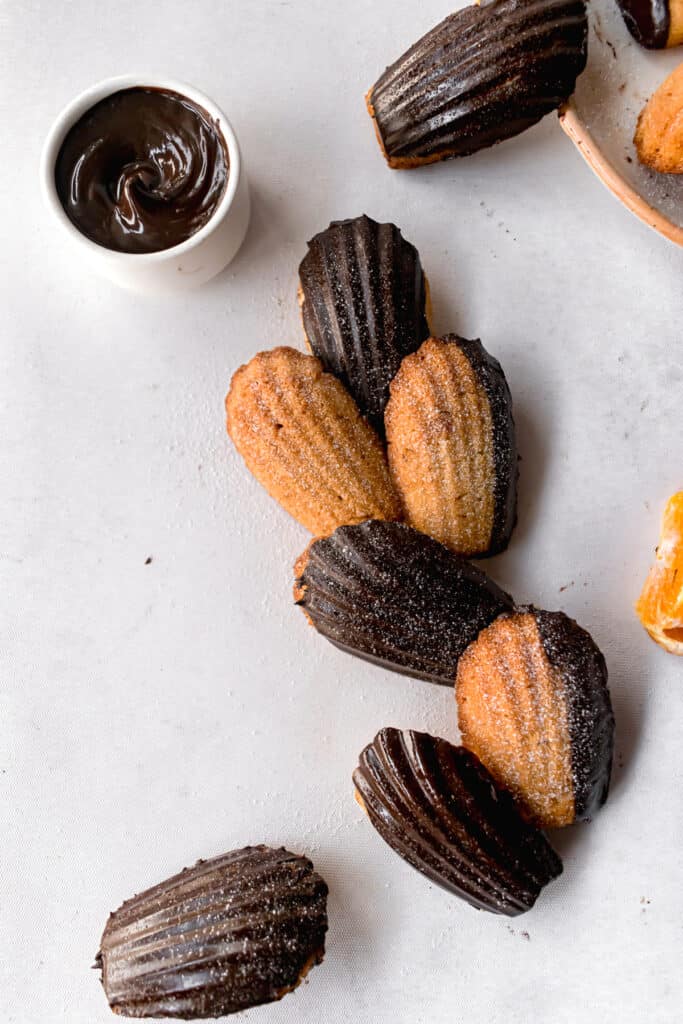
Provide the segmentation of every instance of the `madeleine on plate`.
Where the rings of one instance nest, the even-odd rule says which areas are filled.
[[[683,174],[683,64],[680,64],[664,81],[650,98],[638,118],[634,141],[639,161],[657,172],[665,174]]]

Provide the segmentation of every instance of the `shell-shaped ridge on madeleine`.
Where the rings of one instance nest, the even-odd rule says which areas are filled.
[[[476,907],[512,917],[531,909],[543,887],[562,872],[561,862],[541,832],[522,819],[510,794],[496,786],[491,776],[471,752],[424,733],[386,728],[362,752],[353,778],[359,798],[375,829],[391,848],[426,877]]]
[[[503,611],[512,609],[512,599],[479,569],[460,558],[438,542],[404,524],[369,519],[362,524],[340,527],[331,536],[314,540],[296,563],[294,596],[317,631],[341,649],[397,672],[451,686],[454,682],[458,660],[477,634]]]
[[[440,338],[428,338],[416,352],[406,357],[391,385],[391,397],[384,414],[390,471],[408,522],[460,554],[473,558],[497,554],[506,548],[516,521],[518,467],[515,429],[510,392],[502,368],[478,340],[468,340],[453,334]]]
[[[404,239],[399,228],[389,222],[381,224],[365,215],[356,218],[333,222],[308,243],[308,251],[299,268],[301,312],[305,333],[313,354],[346,386],[361,411],[378,429],[382,429],[382,414],[388,398],[389,384],[405,355],[415,350],[429,334],[426,312],[427,295],[425,278],[417,249]]]
[[[254,1005],[275,1001],[296,987],[309,968],[323,959],[327,922],[327,886],[309,860],[280,849],[259,846],[244,848],[198,864],[127,901],[110,916],[103,934],[97,960],[107,998],[114,1013],[132,1017],[212,1018],[234,1013]]]
[[[331,374],[324,372],[320,360],[285,346],[258,354],[234,373],[226,402],[227,430],[250,471],[281,506],[315,535],[326,535],[342,524],[362,521],[370,517],[395,519],[401,516],[400,504],[391,481],[382,444],[340,382]]]
[[[574,90],[577,77],[586,66],[588,21],[584,0],[494,0],[490,3],[466,7],[445,18],[385,70],[368,94],[367,103],[389,166],[405,168],[472,153],[520,133],[566,101]]]
[[[482,632],[459,661],[456,683],[459,723],[463,745],[475,753],[497,781],[511,791],[529,818],[542,827],[559,827],[590,818],[607,799],[613,754],[614,722],[604,658],[589,634],[562,612],[545,612],[530,606],[503,614]]]

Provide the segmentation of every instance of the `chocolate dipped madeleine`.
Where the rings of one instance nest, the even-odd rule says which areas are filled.
[[[521,133],[567,100],[574,90],[577,77],[585,68],[587,53],[587,18],[584,0],[495,0],[489,3],[467,7],[451,15],[426,34],[382,74],[365,98],[386,160],[391,168],[410,168],[458,156],[465,156]]]
[[[296,563],[294,597],[315,629],[342,650],[402,674],[453,686],[459,657],[483,629],[501,613],[512,608],[512,599],[481,571],[455,555],[438,542],[402,524],[371,520],[359,525],[340,527],[331,536],[313,541]]]
[[[429,333],[427,318],[427,287],[418,252],[393,224],[380,224],[365,215],[352,219],[334,222],[310,241],[308,251],[299,268],[299,297],[305,334],[313,354],[320,359],[325,369],[335,374],[347,388],[362,412],[378,429],[382,430],[382,416],[389,394],[389,384],[405,355],[416,350]]]
[[[562,863],[542,833],[522,819],[511,795],[498,785],[472,752],[424,733],[384,728],[361,754],[353,778],[358,798],[376,831],[395,852],[429,879],[479,909],[514,917],[531,909],[544,886],[562,873]]]
[[[503,614],[480,634],[460,660],[457,671],[456,692],[462,744],[475,753],[500,785],[510,790],[529,818],[541,827],[564,826],[590,817],[607,799],[613,752],[614,720],[607,683],[607,671],[604,658],[588,633],[562,612],[547,612],[530,607]]]
[[[625,23],[631,34],[641,45],[649,49],[659,49],[677,46],[683,43],[683,0],[618,0],[618,4]]]
[[[327,886],[308,859],[280,849],[257,846],[238,850],[198,864],[129,900],[110,916],[103,934],[96,964],[102,970],[102,983],[112,1011],[118,1015],[141,1018],[215,1018],[277,1000],[297,987],[313,965],[322,962],[327,924]]]
[[[226,400],[227,430],[250,471],[278,503],[314,534],[326,535],[342,524],[359,522],[369,518],[400,518],[401,508],[390,477],[381,441],[360,414],[349,394],[334,376],[324,372],[320,360],[287,347],[260,353],[235,372]]]
[[[510,392],[500,364],[487,353],[479,340],[467,340],[452,334],[441,339],[429,338],[417,352],[405,358],[391,385],[391,396],[384,415],[390,471],[409,524],[433,537],[457,553],[467,556],[492,556],[506,548],[515,524],[518,470],[515,432]]]

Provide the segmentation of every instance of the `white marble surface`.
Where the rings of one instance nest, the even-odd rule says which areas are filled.
[[[651,644],[631,611],[650,560],[665,498],[682,485],[680,296],[683,255],[627,214],[594,179],[552,117],[514,142],[466,160],[410,173],[391,173],[383,166],[362,97],[385,63],[448,11],[449,3],[413,0],[167,3],[1,0],[0,73],[2,245],[0,284],[0,931],[0,1019],[6,1024],[104,1024],[112,1019],[91,964],[107,914],[125,898],[188,863],[249,842],[267,841],[310,853],[331,886],[328,955],[297,994],[247,1015],[250,1023],[570,1024],[671,1024],[680,1017],[683,665]],[[619,725],[611,800],[593,824],[556,837],[566,870],[529,915],[513,922],[476,912],[430,885],[382,844],[353,802],[349,776],[360,748],[386,723],[457,736],[452,692],[367,666],[337,652],[309,629],[290,598],[291,565],[308,538],[251,480],[224,435],[222,402],[232,371],[261,347],[302,342],[295,299],[296,271],[308,238],[332,219],[364,212],[397,222],[419,248],[432,284],[437,329],[479,335],[504,364],[515,400],[522,456],[520,523],[509,551],[488,566],[521,599],[568,611],[590,630],[606,652]],[[142,67],[194,82],[224,106],[240,136],[253,187],[254,218],[244,249],[230,270],[201,292],[165,302],[129,296],[80,273],[42,212],[37,189],[38,152],[51,120],[71,95],[101,77]]]

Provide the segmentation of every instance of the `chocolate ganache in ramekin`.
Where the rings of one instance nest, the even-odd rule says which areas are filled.
[[[140,86],[115,92],[89,109],[67,132],[55,162],[55,182],[59,199],[68,217],[82,234],[103,247],[121,252],[140,254],[156,252],[181,244],[205,226],[216,210],[224,194],[229,176],[229,160],[226,144],[217,124],[206,111],[187,97],[169,90]]]

